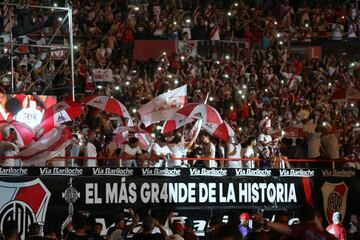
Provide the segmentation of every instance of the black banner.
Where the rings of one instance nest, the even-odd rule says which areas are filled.
[[[49,221],[60,227],[67,217],[68,202],[74,202],[75,210],[84,210],[90,212],[99,222],[103,223],[105,229],[111,226],[116,212],[130,207],[143,213],[154,212],[162,212],[166,215],[167,211],[172,210],[177,213],[177,218],[183,220],[186,216],[194,219],[196,231],[201,235],[205,229],[211,215],[218,213],[224,216],[234,212],[248,211],[253,214],[263,208],[267,217],[271,218],[276,211],[286,210],[294,222],[297,216],[297,212],[300,207],[307,204],[322,209],[327,220],[331,221],[332,212],[339,211],[345,216],[345,221],[353,214],[360,214],[357,204],[360,200],[360,184],[359,171],[349,170],[272,169],[213,169],[201,168],[197,169],[177,168],[156,169],[152,168],[141,169],[123,168],[0,168],[0,227],[6,219],[16,219],[22,226],[22,232],[31,223]]]

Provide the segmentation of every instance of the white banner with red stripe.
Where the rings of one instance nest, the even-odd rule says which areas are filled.
[[[112,82],[113,80],[113,74],[111,69],[92,69],[93,77],[94,82]]]
[[[194,57],[197,56],[197,41],[176,41],[176,51],[179,55],[186,56],[190,56]]]

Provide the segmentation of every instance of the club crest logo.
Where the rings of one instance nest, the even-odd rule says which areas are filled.
[[[325,182],[321,188],[322,192],[323,198],[324,211],[328,222],[330,225],[332,222],[332,216],[334,212],[340,212],[342,216],[343,219],[344,217],[346,212],[347,202],[348,186],[344,182],[338,183],[331,183]]]
[[[24,239],[26,230],[29,225],[35,222],[45,222],[46,213],[51,194],[44,184],[43,184],[39,178],[32,181],[26,182],[6,182],[0,181],[0,230],[2,231],[5,222],[12,220],[17,222],[19,227],[19,233],[22,239]]]

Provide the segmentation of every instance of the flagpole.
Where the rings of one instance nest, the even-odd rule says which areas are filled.
[[[196,132],[194,136],[195,140],[195,142],[201,130],[203,120],[201,119],[199,119],[195,124],[195,125],[197,128]],[[208,92],[204,101],[204,104],[208,104],[207,103],[209,97],[209,94]]]
[[[68,10],[68,19],[69,31],[70,45],[70,49],[71,67],[71,89],[72,101],[75,101],[75,78],[74,59],[74,52],[73,35],[72,8],[69,3],[67,6]]]
[[[11,65],[11,93],[14,93],[15,86],[14,79],[14,65],[13,48],[13,40],[12,23],[12,19],[13,15],[11,10],[9,17],[10,36],[10,44],[11,42],[10,49]]]
[[[208,104],[207,103],[209,97],[209,93],[207,93],[204,103],[204,104]]]

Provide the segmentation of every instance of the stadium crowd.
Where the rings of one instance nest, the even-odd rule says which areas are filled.
[[[160,133],[162,127],[154,125],[146,129],[155,141],[148,146],[131,134],[126,141],[120,141],[113,131],[121,122],[109,114],[87,106],[84,114],[66,125],[72,128],[74,139],[58,156],[89,157],[85,160],[49,161],[48,166],[179,167],[203,167],[266,168],[301,167],[322,168],[331,167],[329,163],[288,163],[286,159],[355,160],[351,163],[338,162],[337,167],[360,168],[360,137],[359,102],[332,98],[338,89],[360,89],[360,56],[355,54],[326,54],[319,59],[310,59],[292,51],[292,40],[311,41],[313,37],[343,41],[359,41],[359,1],[281,1],[194,1],[188,0],[135,2],[132,6],[121,0],[97,1],[75,0],[71,1],[74,11],[76,50],[76,101],[80,102],[87,95],[102,95],[113,96],[128,108],[135,124],[144,127],[139,120],[138,109],[147,102],[162,93],[187,84],[187,102],[200,102],[207,98],[207,103],[215,108],[236,133],[236,142],[224,142],[202,131],[198,139],[182,129],[166,135]],[[355,222],[345,230],[341,224],[341,214],[337,213],[333,215],[333,224],[324,230],[321,214],[312,208],[301,211],[300,224],[288,226],[289,217],[285,212],[276,216],[276,222],[267,222],[261,214],[237,213],[230,217],[226,224],[221,216],[213,216],[205,232],[205,239],[223,240],[236,239],[309,239],[304,233],[313,234],[311,239],[359,239]],[[175,239],[196,240],[194,221],[188,217],[184,222],[173,220],[170,213],[167,221],[156,216],[141,216],[130,209],[129,215],[119,214],[115,216],[114,227],[107,230],[106,240],[137,239]],[[200,40],[245,40],[245,48],[238,50],[235,55],[227,55],[214,59],[176,54],[163,54],[147,61],[138,61],[132,57],[135,39]],[[19,55],[15,72],[16,87],[28,92],[42,91],[48,83],[47,76],[53,74],[58,67],[61,71],[55,77],[52,84],[53,89],[67,89],[57,96],[59,101],[69,99],[70,69],[66,63],[63,69],[57,61],[38,66],[31,73],[29,68],[39,62],[30,61],[33,56]],[[88,212],[75,212],[72,223],[64,230],[65,239],[104,239],[101,235],[103,225],[90,218]],[[56,239],[58,227],[47,223],[43,226],[35,223],[28,228],[28,239]],[[4,141],[0,141],[0,156],[14,156],[18,154],[16,133],[3,133]],[[92,73],[93,68],[111,68],[114,80],[110,83],[94,83]],[[49,29],[58,25],[57,17],[47,23],[48,17],[42,10],[29,17],[34,24]],[[203,161],[167,160],[171,157],[181,158],[185,156],[199,158],[261,158],[260,162],[251,160]],[[2,233],[4,239],[18,240],[18,230],[16,222],[7,222]],[[8,17],[12,7],[1,5],[0,22],[5,34],[9,32]],[[1,94],[10,93],[9,77],[1,78]],[[8,159],[0,159],[0,166],[11,166],[17,163]],[[289,137],[286,132],[287,128],[299,129],[300,134]],[[22,1],[23,4],[44,2],[53,5],[54,1]],[[121,158],[124,160],[107,160],[107,158]]]
[[[247,212],[239,214],[234,211],[228,216],[228,220],[224,221],[221,215],[213,215],[200,239],[196,233],[196,222],[191,218],[187,218],[183,221],[175,219],[172,211],[166,217],[161,217],[161,212],[153,212],[153,216],[147,215],[142,216],[130,209],[129,213],[117,213],[114,219],[114,223],[109,229],[103,229],[103,225],[95,220],[87,211],[79,211],[74,214],[72,222],[63,228],[61,232],[62,239],[73,240],[87,239],[100,240],[123,240],[127,239],[150,240],[197,240],[201,239],[210,240],[268,240],[277,239],[310,240],[314,239],[333,240],[359,239],[357,222],[352,222],[347,229],[341,224],[342,220],[342,215],[338,212],[333,213],[332,223],[325,228],[322,217],[318,210],[310,208],[302,208],[300,219],[296,222],[289,226],[289,215],[285,212],[279,212],[276,216],[275,221],[267,221],[260,212],[252,215]],[[38,239],[58,239],[59,229],[47,222],[45,224],[33,223],[29,226],[25,235],[25,239],[33,240]],[[19,234],[16,221],[9,221],[4,223],[4,228],[2,235],[4,240],[18,239]]]
[[[302,164],[276,163],[267,159],[304,159],[359,160],[359,102],[332,101],[331,97],[337,89],[359,88],[360,60],[358,55],[350,57],[345,53],[339,56],[331,54],[325,55],[320,59],[309,59],[291,51],[291,40],[300,36],[317,36],[323,33],[330,33],[338,39],[356,38],[358,33],[358,3],[350,1],[340,2],[296,2],[290,5],[288,1],[264,1],[258,4],[251,1],[181,1],[150,1],[145,5],[128,5],[123,1],[73,1],[76,42],[76,75],[75,82],[78,102],[86,95],[111,95],[124,104],[135,118],[135,124],[139,124],[137,110],[145,103],[159,94],[187,83],[189,103],[203,101],[209,93],[208,104],[214,107],[236,132],[237,141],[230,143],[222,142],[204,134],[195,142],[183,135],[181,131],[164,136],[159,133],[159,126],[148,129],[156,139],[151,147],[139,146],[139,140],[131,137],[125,145],[116,143],[112,131],[117,124],[109,114],[94,111],[90,108],[81,117],[70,123],[77,140],[72,143],[62,155],[93,157],[124,157],[136,159],[129,161],[87,161],[76,163],[85,166],[145,166],[155,167],[164,166],[161,161],[146,161],[150,156],[159,158],[192,156],[196,157],[261,158],[260,167],[306,167]],[[238,51],[235,57],[225,55],[217,59],[208,59],[199,57],[174,54],[170,56],[164,54],[155,59],[144,61],[133,61],[134,39],[191,39],[230,40],[245,39],[246,47]],[[53,61],[48,65],[38,67],[30,74],[23,56],[16,69],[16,86],[25,83],[25,91],[35,92],[44,88],[48,74],[52,72],[59,66]],[[202,162],[168,161],[166,166],[175,167],[190,165],[216,167],[255,167],[254,162],[226,161],[206,161]],[[92,77],[93,68],[110,68],[113,72],[113,83],[95,84]],[[69,87],[71,70],[66,65],[53,81],[53,88]],[[292,138],[280,136],[287,127],[294,127],[302,130],[303,134]],[[6,32],[7,23],[6,18],[12,7],[4,5],[2,11],[2,24]],[[10,83],[3,78],[2,93],[9,93]],[[41,20],[41,10],[34,18],[35,23]],[[323,164],[307,165],[311,167],[324,167],[329,165]],[[341,167],[358,167],[356,162]],[[71,93],[66,93],[57,99],[64,99]]]

